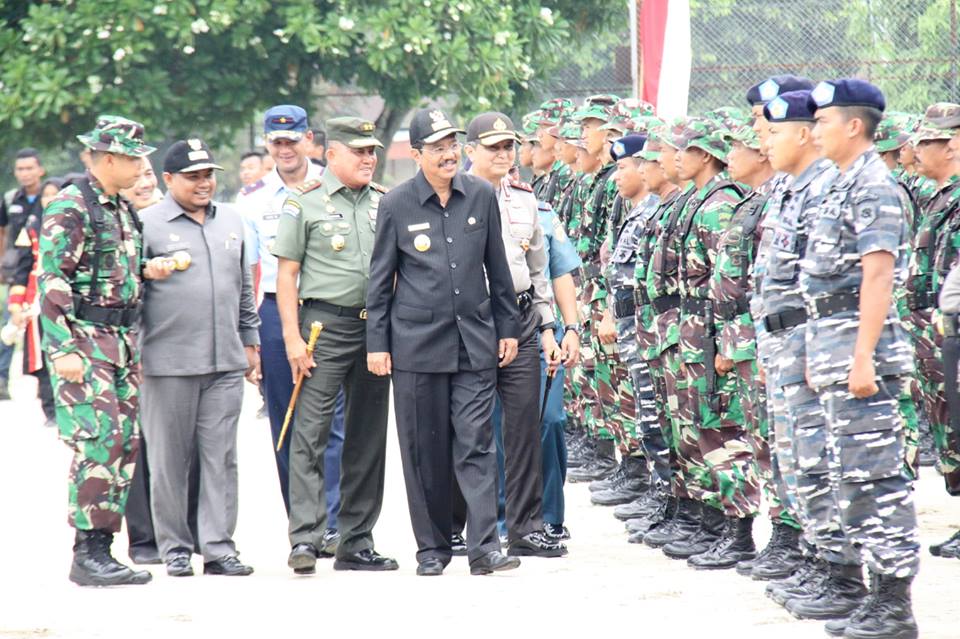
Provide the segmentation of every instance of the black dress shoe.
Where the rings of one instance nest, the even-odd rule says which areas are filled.
[[[309,543],[297,543],[292,549],[288,558],[288,567],[292,568],[296,574],[314,574],[317,559],[319,554],[315,546]]]
[[[340,555],[334,562],[334,570],[390,571],[399,569],[398,563],[393,559],[384,557],[380,555],[374,549],[365,549],[356,553]]]
[[[144,547],[133,546],[129,550],[129,556],[132,563],[139,565],[158,565],[164,563],[160,556],[157,547],[142,546]]]
[[[556,540],[550,538],[543,531],[534,531],[510,543],[508,548],[507,555],[512,556],[559,557],[566,555],[568,551],[565,545]]]
[[[450,540],[450,544],[451,554],[454,556],[466,556],[468,553],[467,545],[461,533],[452,533]]]
[[[209,575],[240,576],[248,576],[254,572],[253,568],[240,562],[236,556],[229,556],[210,562],[204,563],[204,574]]]
[[[434,558],[429,558],[419,563],[416,572],[417,576],[438,576],[442,575],[445,566],[441,560]]]
[[[175,577],[184,577],[193,576],[194,572],[191,563],[191,558],[190,554],[184,553],[169,554],[165,562],[168,575]]]
[[[520,560],[515,557],[508,557],[497,551],[492,551],[487,553],[480,558],[470,563],[470,569],[471,575],[484,575],[496,572],[514,569],[520,567]]]

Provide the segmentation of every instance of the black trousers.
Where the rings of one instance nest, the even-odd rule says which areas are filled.
[[[496,379],[496,369],[450,373],[416,373],[393,369],[395,408],[399,442],[412,526],[418,549],[417,562],[436,557],[446,565],[451,559],[450,540],[453,515],[453,493],[454,477],[462,490],[466,508],[468,556],[471,562],[500,547],[497,531],[497,472],[494,441],[490,422]]]
[[[320,321],[325,325],[314,351],[315,366],[303,383],[296,408],[290,443],[289,482],[290,505],[288,534],[291,545],[309,543],[320,549],[327,522],[327,506],[324,472],[324,460],[338,393],[342,386],[345,398],[344,436],[340,472],[341,502],[337,524],[341,535],[337,553],[340,557],[374,547],[373,529],[380,515],[384,488],[386,433],[388,419],[390,378],[373,375],[367,368],[366,325],[360,318],[342,317],[304,305],[301,311],[301,329],[304,339],[308,338],[312,321]]]

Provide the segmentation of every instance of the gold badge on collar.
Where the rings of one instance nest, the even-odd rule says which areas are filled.
[[[423,234],[418,234],[414,239],[414,247],[420,252],[424,252],[430,249],[431,244],[431,240],[427,235]]]
[[[336,252],[342,251],[345,247],[346,240],[344,236],[339,234],[334,234],[331,239],[331,245],[332,249]]]

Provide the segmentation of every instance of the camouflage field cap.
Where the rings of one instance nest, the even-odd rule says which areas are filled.
[[[661,140],[652,132],[645,142],[642,150],[634,154],[634,157],[637,157],[647,161],[655,162],[659,160],[661,155]]]
[[[658,135],[661,142],[670,146],[678,150],[682,149],[684,141],[683,134],[686,127],[687,118],[681,117],[676,117],[664,127],[662,133]]]
[[[539,111],[532,111],[521,117],[521,124],[522,132],[526,135],[530,135],[535,134],[539,125],[538,121]]]
[[[930,141],[948,141],[953,137],[954,133],[952,129],[944,129],[933,126],[925,120],[918,129],[910,137],[908,141],[915,145],[921,142]]]
[[[581,122],[587,119],[597,119],[607,123],[610,118],[610,107],[600,104],[588,104],[586,103],[575,111],[571,116],[574,121]]]
[[[654,106],[642,100],[634,98],[623,98],[616,102],[612,107],[610,113],[610,121],[600,127],[602,129],[609,129],[621,131],[629,131],[636,130],[635,122],[640,118],[653,116],[655,112]]]
[[[596,94],[585,98],[584,105],[600,105],[612,108],[620,99],[616,94]]]
[[[703,117],[689,118],[679,136],[674,137],[678,147],[682,150],[693,148],[697,148],[725,163],[730,150],[730,143],[728,138],[729,132],[714,121]]]
[[[704,113],[705,118],[712,120],[722,127],[731,131],[745,124],[749,121],[749,117],[747,113],[740,108],[729,106],[723,106]]]
[[[568,142],[572,142],[574,140],[578,140],[582,138],[582,127],[577,123],[573,121],[565,121],[561,126],[559,132],[559,137]]]
[[[106,152],[135,157],[143,157],[153,153],[156,149],[145,144],[143,140],[144,128],[140,123],[123,117],[111,115],[100,115],[93,130],[86,134],[77,136],[78,140],[86,147],[94,151]]]
[[[538,126],[549,125],[555,125],[562,119],[569,116],[574,109],[574,104],[570,99],[564,98],[557,98],[544,101],[539,108],[539,117]]]
[[[759,138],[751,126],[747,124],[743,124],[728,132],[728,137],[733,141],[738,142],[751,149],[760,152],[761,146]]]
[[[924,118],[926,122],[936,127],[944,129],[960,129],[960,105],[952,103],[943,102],[934,104],[927,108]]]
[[[878,152],[883,153],[896,150],[908,143],[916,128],[916,123],[910,114],[898,112],[888,112],[878,125],[875,135],[874,142]]]

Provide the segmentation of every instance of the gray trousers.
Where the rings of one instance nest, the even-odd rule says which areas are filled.
[[[341,536],[337,552],[339,557],[375,547],[372,532],[380,513],[384,487],[386,431],[388,419],[390,378],[374,376],[367,368],[366,322],[357,318],[343,317],[304,305],[300,316],[303,338],[308,339],[310,323],[321,321],[325,325],[313,353],[316,366],[304,380],[297,403],[290,445],[289,476],[289,495],[290,505],[288,531],[291,546],[308,542],[320,550],[327,519],[324,473],[324,458],[338,393],[342,385],[345,397],[344,439],[342,451],[340,484],[341,504],[338,516],[338,528]]]
[[[200,552],[206,562],[237,554],[233,539],[238,513],[237,430],[243,394],[243,370],[194,376],[144,376],[141,401],[142,427],[149,441],[148,454],[153,521],[160,555],[164,557],[174,551],[190,552],[194,547],[194,537],[189,526],[188,502],[190,466],[195,456],[199,459],[200,486],[197,513],[197,532]]]

